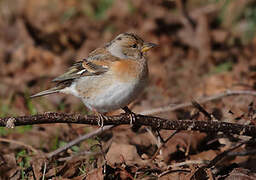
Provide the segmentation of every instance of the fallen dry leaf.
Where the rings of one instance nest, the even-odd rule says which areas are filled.
[[[145,165],[146,163],[146,162],[142,160],[140,156],[138,154],[135,146],[127,144],[118,144],[114,142],[113,142],[110,147],[109,150],[106,155],[106,159],[109,164],[113,164],[112,165],[125,163],[127,165]]]
[[[87,174],[86,179],[90,180],[103,179],[103,177],[104,177],[102,173],[103,169],[101,168],[97,168],[99,169],[95,169],[88,173],[88,176]]]
[[[255,179],[256,177],[256,173],[247,169],[239,168],[235,168],[229,175],[226,179],[229,180],[237,179],[238,180],[245,180],[249,179],[247,180]]]

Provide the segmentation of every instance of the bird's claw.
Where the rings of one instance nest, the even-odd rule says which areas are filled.
[[[104,120],[107,120],[107,117],[101,114],[98,114],[98,126],[101,128],[103,128],[104,124]]]
[[[130,125],[132,126],[136,121],[136,114],[132,112],[129,113]]]
[[[126,105],[124,108],[122,108],[125,112],[125,113],[129,115],[130,123],[131,127],[136,121],[136,114],[131,111]]]

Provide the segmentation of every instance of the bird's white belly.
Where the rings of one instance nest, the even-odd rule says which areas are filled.
[[[124,83],[118,82],[120,83],[114,83],[110,86],[105,89],[100,93],[91,97],[87,98],[82,98],[83,101],[86,106],[91,109],[95,109],[97,111],[102,113],[112,111],[126,106],[127,105],[136,98],[138,94],[142,91],[145,85],[142,83]]]

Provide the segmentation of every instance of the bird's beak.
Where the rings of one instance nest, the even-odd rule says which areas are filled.
[[[146,52],[150,49],[157,46],[156,44],[150,43],[144,43],[141,50],[142,53]]]

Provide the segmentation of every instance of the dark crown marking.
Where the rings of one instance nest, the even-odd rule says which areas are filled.
[[[137,42],[140,38],[138,36],[132,33],[124,33],[123,35],[130,37],[133,37]]]

